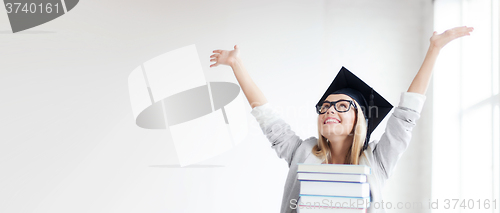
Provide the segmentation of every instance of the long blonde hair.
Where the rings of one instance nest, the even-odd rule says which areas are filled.
[[[353,101],[358,109],[355,109],[357,114],[356,119],[357,117],[354,127],[354,135],[353,142],[351,148],[348,152],[345,161],[348,164],[352,164],[359,165],[359,159],[362,153],[361,150],[364,144],[366,136],[367,128],[365,117],[363,113],[359,104],[354,100]],[[312,152],[314,155],[324,160],[322,163],[331,164],[330,160],[331,156],[331,150],[326,138],[323,135],[322,136],[318,125],[318,143],[313,147]]]

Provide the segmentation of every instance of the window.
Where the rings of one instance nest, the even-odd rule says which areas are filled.
[[[432,212],[500,212],[499,201],[500,180],[499,171],[500,167],[499,150],[500,134],[499,87],[499,15],[500,9],[499,0],[434,0],[434,29],[440,33],[447,29],[457,26],[471,26],[475,28],[471,36],[463,38],[448,44],[441,52],[435,67],[433,79],[433,140],[432,201],[439,201],[439,208]],[[466,203],[466,208],[457,206],[453,211],[444,207],[445,199],[460,199]],[[484,202],[490,202],[490,208],[485,210]],[[496,198],[496,210],[492,202]],[[470,198],[474,204],[467,204]]]

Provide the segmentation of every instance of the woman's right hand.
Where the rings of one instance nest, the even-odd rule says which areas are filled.
[[[239,53],[238,46],[234,45],[234,50],[214,50],[210,62],[216,62],[209,67],[214,67],[220,64],[231,66],[234,74],[237,80],[251,107],[253,108],[267,103],[267,100],[264,95],[253,81],[243,65],[242,61],[239,57]]]
[[[215,67],[219,65],[220,64],[227,65],[232,67],[234,63],[238,60],[239,56],[239,50],[237,45],[235,45],[234,48],[234,50],[214,50],[213,52],[214,54],[210,56],[211,60],[209,61],[214,62],[216,62],[213,64],[209,66],[211,67]]]

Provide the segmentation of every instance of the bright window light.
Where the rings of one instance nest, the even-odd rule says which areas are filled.
[[[447,29],[457,26],[471,26],[475,28],[471,36],[460,39],[447,45],[441,52],[434,71],[433,100],[434,119],[432,185],[432,199],[444,204],[444,199],[460,199],[467,203],[471,198],[476,205],[472,208],[458,208],[452,211],[447,210],[442,207],[432,212],[500,212],[499,201],[500,182],[499,171],[500,165],[499,148],[500,117],[499,108],[499,15],[500,9],[499,0],[434,0],[434,29],[440,33]],[[484,207],[484,202],[488,199],[492,201],[496,199],[496,209]],[[480,209],[478,199],[481,203]]]

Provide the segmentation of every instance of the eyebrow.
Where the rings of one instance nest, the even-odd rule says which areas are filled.
[[[343,99],[338,99],[340,100],[335,100],[338,101],[344,100],[347,101],[351,101],[353,100]],[[324,100],[330,102],[336,102],[334,101],[332,101]]]

